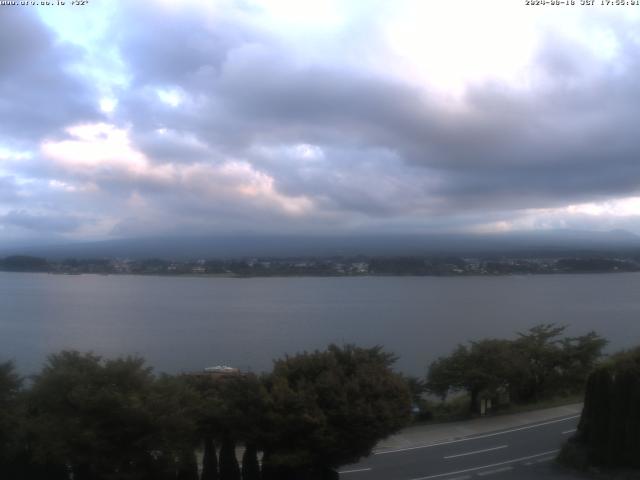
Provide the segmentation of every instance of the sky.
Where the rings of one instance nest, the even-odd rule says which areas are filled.
[[[0,5],[0,243],[23,242],[87,241],[157,235],[413,233],[491,233],[561,229],[640,231],[640,5],[527,6],[523,0],[236,0],[89,0],[88,5]]]

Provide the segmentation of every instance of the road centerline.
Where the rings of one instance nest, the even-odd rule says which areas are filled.
[[[451,459],[466,456],[493,451],[506,448],[509,446],[507,445],[500,445],[502,446],[498,446],[479,450],[463,453],[452,455],[442,457],[445,459]]]

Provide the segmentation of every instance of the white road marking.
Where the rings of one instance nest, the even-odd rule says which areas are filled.
[[[552,461],[555,457],[552,456],[550,457],[543,458],[528,462],[526,462],[522,465],[528,466],[549,461]]]
[[[476,436],[441,442],[397,449],[375,452],[374,455],[380,455],[401,452],[419,449],[429,448],[438,446],[445,445],[467,441],[469,441],[501,435],[518,431],[526,430],[539,427],[570,420],[580,417],[580,414],[568,417],[554,420],[542,423],[520,427],[504,431],[497,432]]]
[[[476,475],[480,476],[483,476],[490,475],[503,472],[512,470],[514,468],[511,466],[506,466],[508,467],[504,467],[497,469],[486,471],[480,472]]]
[[[442,457],[445,459],[450,459],[465,456],[481,453],[497,450],[506,448],[509,446],[507,445],[503,445],[499,446],[475,451],[464,453],[453,455]]]
[[[556,453],[560,450],[556,450],[548,451],[528,456],[501,462],[491,464],[462,470],[427,476],[414,478],[410,480],[426,480],[465,473],[499,466],[506,465],[519,462],[530,459],[552,454]]]
[[[371,471],[371,468],[363,468],[361,469],[357,469],[340,471],[337,473],[341,474],[345,474],[354,473],[360,472]]]
[[[561,432],[562,435],[564,435],[572,433],[577,431],[577,429],[572,429],[568,430]]]

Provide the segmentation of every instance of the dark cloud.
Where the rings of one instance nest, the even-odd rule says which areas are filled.
[[[19,193],[19,189],[15,183],[15,179],[11,176],[0,176],[0,201],[7,203],[11,203],[15,201],[18,197]]]
[[[0,224],[16,227],[27,230],[43,233],[66,233],[74,231],[86,222],[73,215],[63,215],[50,213],[46,214],[33,214],[23,210],[14,210],[0,216]]]
[[[0,121],[0,136],[14,143],[26,138],[41,140],[56,133],[58,140],[70,140],[69,134],[57,134],[65,126],[102,119],[126,134],[131,143],[116,161],[107,160],[94,168],[70,167],[43,155],[12,169],[14,175],[93,185],[95,214],[111,218],[112,234],[127,235],[158,231],[182,231],[348,229],[356,225],[380,230],[426,228],[460,230],[490,222],[515,222],[521,212],[634,195],[640,193],[640,144],[636,141],[640,90],[640,44],[636,33],[639,22],[615,17],[585,18],[585,29],[595,22],[615,37],[615,53],[604,51],[551,27],[541,37],[534,60],[522,83],[488,80],[469,85],[460,98],[450,101],[435,89],[398,74],[390,56],[388,70],[371,67],[353,54],[371,50],[385,58],[377,20],[353,21],[336,33],[349,57],[337,42],[325,51],[315,51],[312,35],[306,45],[287,44],[285,35],[254,20],[251,8],[228,8],[209,16],[192,4],[170,9],[126,2],[111,20],[107,45],[117,49],[129,82],[113,90],[119,104],[111,116],[96,113],[97,93],[65,67],[82,60],[83,50],[56,42],[52,33],[22,8],[0,18],[0,94],[0,115],[16,122]],[[66,211],[74,211],[70,198],[89,198],[81,187],[63,196],[47,197],[48,207],[59,201]],[[26,210],[14,210],[24,225],[44,219]],[[0,181],[0,194],[16,195],[15,188]],[[8,49],[8,38],[24,43],[24,49]],[[74,231],[69,217],[56,231]],[[175,96],[175,103],[161,101],[161,95]],[[145,155],[144,163],[134,158],[138,150]]]
[[[156,126],[188,129],[213,149],[242,156],[251,145],[284,145],[299,142],[318,144],[329,152],[351,151],[351,159],[338,155],[325,161],[326,177],[304,182],[295,161],[277,170],[271,169],[280,185],[290,191],[309,191],[328,197],[343,208],[384,212],[395,202],[393,196],[378,204],[371,201],[366,189],[358,189],[358,175],[350,176],[353,164],[364,164],[372,148],[392,151],[407,164],[425,167],[424,176],[437,175],[442,185],[432,191],[439,207],[454,209],[467,204],[480,208],[514,200],[519,207],[539,207],[601,195],[635,193],[640,169],[633,121],[638,112],[632,99],[638,92],[637,49],[629,47],[618,62],[625,65],[625,72],[607,72],[591,51],[569,39],[550,36],[539,52],[536,67],[547,80],[528,88],[489,83],[475,87],[467,93],[465,111],[459,112],[442,105],[417,87],[352,69],[297,65],[277,43],[263,36],[262,43],[247,43],[225,29],[208,34],[204,23],[195,22],[187,29],[170,29],[159,46],[145,39],[138,45],[133,37],[123,46],[131,67],[145,73],[145,58],[163,58],[164,45],[184,45],[191,63],[168,61],[164,66],[173,70],[173,75],[165,76],[198,100],[195,105],[186,104],[175,112],[168,108],[159,109],[157,100],[145,102],[133,96],[138,128],[156,117]],[[192,37],[207,38],[208,50],[190,47]],[[163,158],[156,151],[143,141],[139,144],[154,157]],[[375,173],[381,177],[390,174],[379,161]],[[388,164],[394,173],[403,173]]]
[[[67,71],[72,63],[81,61],[82,52],[78,48],[60,44],[52,33],[38,18],[34,9],[5,7],[0,16],[0,99],[0,142],[15,146],[30,146],[44,135],[55,135],[71,123],[94,120],[100,117],[97,111],[97,95],[89,85]]]

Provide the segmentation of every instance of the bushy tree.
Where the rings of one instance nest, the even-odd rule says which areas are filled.
[[[471,399],[471,412],[478,412],[480,395],[495,396],[500,391],[508,391],[512,400],[519,402],[531,402],[547,396],[576,392],[582,389],[588,373],[598,361],[607,342],[594,332],[578,337],[561,337],[567,327],[550,324],[541,324],[519,334],[515,340],[489,339],[470,342],[469,346],[459,345],[449,356],[441,357],[430,365],[427,377],[427,388],[433,393],[445,398],[449,392],[466,391]]]
[[[216,441],[221,438],[223,427],[223,418],[222,409],[223,401],[220,393],[219,382],[211,376],[203,375],[196,376],[184,376],[185,380],[197,394],[198,399],[195,417],[196,428],[198,437],[202,440],[203,450],[203,460],[202,458],[203,470],[201,476],[201,480],[219,480],[219,466],[216,449]]]
[[[22,453],[20,445],[20,431],[22,419],[20,413],[19,397],[22,381],[15,371],[14,364],[11,362],[0,363],[0,477],[15,475],[18,468],[18,460]]]
[[[35,445],[35,456],[42,461],[70,467],[74,478],[78,480],[112,477],[123,478],[128,476],[144,478],[151,471],[156,471],[159,478],[176,471],[176,458],[193,447],[193,426],[189,416],[194,397],[185,385],[170,377],[156,379],[141,358],[126,358],[104,361],[98,356],[69,351],[50,356],[40,375],[36,376],[29,395],[30,423]],[[170,471],[157,473],[161,466]]]
[[[191,448],[186,448],[181,452],[179,452],[177,463],[177,473],[176,480],[198,480],[198,472],[197,461],[194,450]]]
[[[427,391],[427,387],[425,381],[419,377],[411,376],[403,376],[411,395],[412,402],[415,404],[420,402],[423,394]]]
[[[235,443],[255,446],[259,444],[262,434],[265,429],[265,410],[267,403],[267,393],[259,378],[252,374],[239,374],[237,375],[212,376],[202,375],[187,377],[190,383],[198,393],[200,398],[197,421],[199,432],[205,443],[203,465],[211,465],[203,473],[203,480],[215,479],[226,480],[238,478],[240,470],[235,455]],[[214,441],[220,445],[219,474],[214,473],[215,452]],[[211,441],[212,448],[205,447]]]
[[[513,342],[518,354],[516,358],[519,374],[513,386],[512,391],[520,401],[537,401],[550,386],[557,386],[557,381],[565,357],[561,348],[561,336],[567,327],[553,324],[541,324],[530,329],[525,333],[518,333],[519,338]]]
[[[220,390],[223,400],[222,404],[223,426],[224,435],[222,441],[220,464],[221,480],[239,480],[240,476],[239,468],[235,454],[235,447],[237,442],[244,444],[245,448],[245,461],[249,462],[250,466],[257,463],[257,446],[263,439],[267,428],[265,412],[268,404],[268,398],[266,389],[258,377],[249,373],[243,375],[233,376],[220,383]],[[249,479],[251,472],[243,472],[243,479],[246,474]],[[224,464],[224,477],[223,474],[223,452],[225,453]],[[254,458],[249,457],[252,454]]]
[[[608,342],[593,331],[592,331],[583,336],[566,338],[561,340],[562,359],[560,375],[560,384],[567,390],[571,392],[577,391],[583,388],[589,374],[594,368],[601,357],[604,348]]]
[[[496,396],[499,389],[508,387],[509,380],[513,377],[513,351],[511,343],[504,340],[487,339],[470,343],[469,347],[461,345],[448,357],[442,357],[431,364],[428,374],[428,389],[444,398],[451,391],[465,390],[470,397],[470,408],[472,412],[477,412],[479,408],[479,400],[481,393],[491,397]]]
[[[368,454],[379,440],[402,428],[410,418],[410,393],[402,377],[391,370],[395,357],[378,347],[364,349],[349,345],[342,348],[331,344],[327,350],[288,356],[275,362],[273,372],[266,380],[269,396],[268,410],[270,426],[264,442],[263,478],[329,478],[335,475],[331,471],[341,465],[353,462]]]

